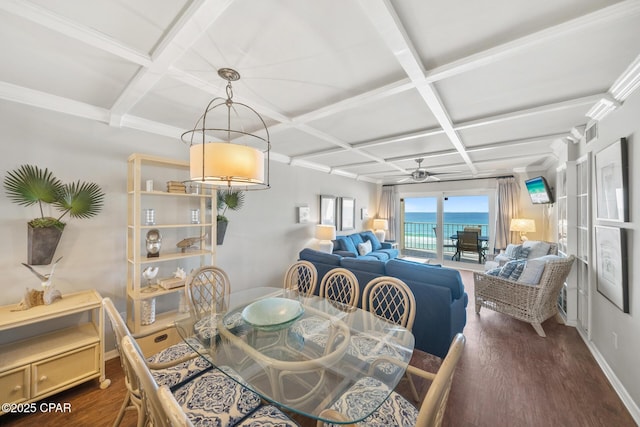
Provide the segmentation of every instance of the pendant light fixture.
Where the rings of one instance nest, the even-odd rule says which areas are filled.
[[[239,72],[229,68],[218,69],[218,75],[227,81],[226,98],[218,97],[211,100],[193,129],[181,134],[182,141],[190,145],[190,181],[221,187],[233,187],[233,189],[246,191],[270,188],[269,181],[270,142],[268,129],[262,117],[252,108],[245,104],[233,101],[232,81],[240,80]]]

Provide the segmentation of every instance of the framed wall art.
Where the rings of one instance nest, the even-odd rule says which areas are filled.
[[[624,222],[628,221],[629,206],[628,199],[628,187],[627,152],[626,139],[622,138],[598,152],[595,156],[596,186],[596,218],[599,220],[607,220],[611,221]]]
[[[310,208],[307,206],[301,206],[297,208],[297,219],[298,223],[308,223],[310,220]]]
[[[342,197],[340,200],[340,210],[341,214],[340,219],[340,230],[351,230],[355,229],[355,199],[350,197]]]
[[[320,195],[320,224],[331,225],[336,225],[336,213],[337,209],[336,202],[337,198],[334,196],[324,195]]]
[[[625,229],[615,227],[603,226],[595,226],[596,267],[597,289],[596,290],[624,312],[628,314],[629,310],[627,266],[626,240]]]

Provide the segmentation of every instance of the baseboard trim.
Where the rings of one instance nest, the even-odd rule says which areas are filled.
[[[109,351],[104,353],[104,360],[106,361],[119,357],[119,354],[117,350],[115,349]]]
[[[605,375],[636,423],[640,426],[640,409],[630,396],[626,389],[620,381],[596,346],[588,339],[580,328],[576,328],[576,329]]]

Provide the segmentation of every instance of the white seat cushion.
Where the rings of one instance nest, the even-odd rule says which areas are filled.
[[[217,335],[217,325],[211,325],[212,316],[206,316],[195,323],[194,327],[194,331],[197,336],[204,340],[209,340],[213,336]],[[237,312],[225,317],[224,320],[224,324],[229,330],[238,326],[243,322],[241,313]]]

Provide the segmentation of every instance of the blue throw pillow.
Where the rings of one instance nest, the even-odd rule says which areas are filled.
[[[487,275],[495,276],[499,276],[499,274],[502,268],[500,267],[496,267],[498,268],[494,268],[487,271],[486,272]]]
[[[350,252],[357,256],[358,252],[352,240],[349,236],[337,236],[336,240],[340,243],[340,250]]]
[[[516,281],[521,275],[527,260],[513,260],[505,264],[501,269],[498,275],[498,277],[509,280],[513,280]]]
[[[372,231],[365,231],[359,234],[366,240],[371,241],[373,251],[376,251],[382,248],[382,246],[379,240]]]
[[[349,238],[351,240],[354,246],[356,249],[358,244],[364,243],[364,241],[362,237],[359,233],[355,233],[348,236],[346,237]],[[357,253],[357,248],[356,250]]]
[[[530,252],[530,248],[528,247],[520,247],[519,252],[518,250],[516,258],[519,259],[527,259],[528,257]]]

